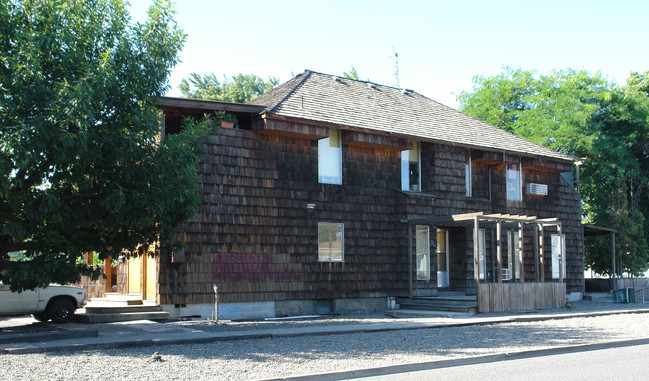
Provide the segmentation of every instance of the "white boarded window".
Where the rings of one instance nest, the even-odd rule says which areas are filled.
[[[342,262],[344,258],[344,224],[340,223],[318,222],[318,260],[321,262]]]
[[[430,251],[429,228],[428,226],[416,225],[416,257],[417,279],[420,280],[430,280]]]
[[[340,131],[335,129],[329,129],[329,138],[320,139],[318,142],[318,169],[319,183],[334,184],[342,184],[342,154],[340,136]]]
[[[557,234],[552,234],[551,237],[552,268],[552,279],[560,279],[559,268],[559,254],[558,247],[559,235]],[[566,271],[566,254],[565,235],[561,235],[561,240],[562,266],[563,276],[565,279]]]
[[[421,190],[420,173],[420,147],[419,142],[413,142],[413,149],[407,150],[401,152],[401,189],[405,191],[411,191],[418,192]]]

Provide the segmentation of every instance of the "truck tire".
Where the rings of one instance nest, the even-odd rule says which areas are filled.
[[[74,315],[75,308],[72,302],[66,299],[58,298],[50,302],[47,308],[46,312],[47,316],[51,319],[53,323],[61,324],[71,321]]]

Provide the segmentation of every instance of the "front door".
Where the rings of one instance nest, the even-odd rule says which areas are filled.
[[[438,229],[437,232],[437,281],[438,287],[443,288],[449,287],[449,258],[448,235],[448,230]]]

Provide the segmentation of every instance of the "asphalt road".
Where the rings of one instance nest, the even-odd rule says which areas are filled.
[[[426,380],[479,380],[483,381],[560,380],[582,380],[586,381],[607,380],[643,380],[649,378],[649,370],[646,363],[649,358],[649,344],[632,346],[618,347],[573,353],[565,353],[503,361],[491,362],[418,371],[355,379],[380,381],[395,380],[407,380],[411,381]]]

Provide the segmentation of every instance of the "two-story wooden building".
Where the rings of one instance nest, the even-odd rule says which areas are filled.
[[[123,292],[141,292],[176,316],[199,315],[210,317],[214,308],[214,286],[218,287],[220,318],[254,318],[319,312],[386,308],[386,298],[436,296],[440,291],[453,290],[476,296],[482,312],[562,305],[567,297],[580,298],[583,292],[583,248],[579,193],[570,181],[577,159],[538,145],[442,105],[412,91],[307,71],[245,105],[164,97],[158,104],[165,110],[165,133],[173,133],[182,117],[223,109],[239,119],[238,129],[223,128],[205,141],[205,152],[199,167],[201,206],[197,215],[180,229],[177,236],[187,244],[181,253],[163,253],[157,261],[139,260],[122,267],[119,288]]]

